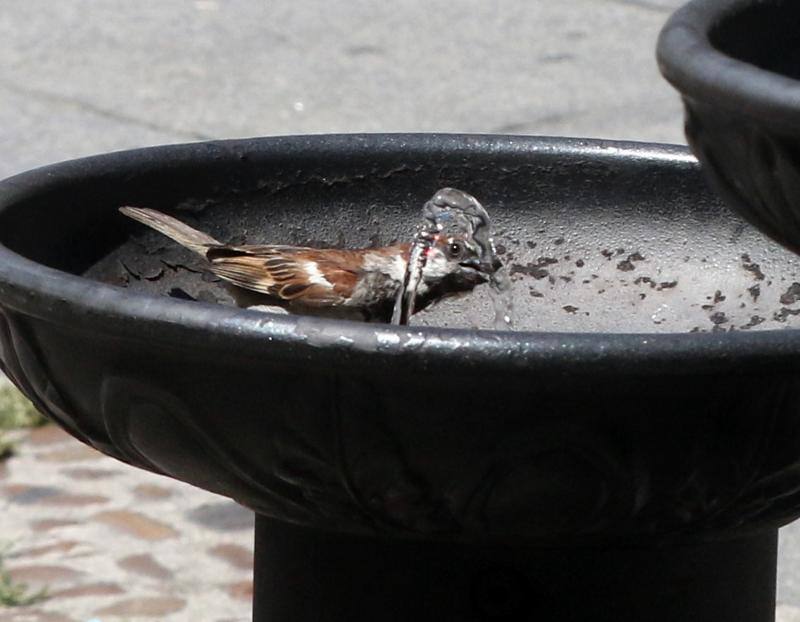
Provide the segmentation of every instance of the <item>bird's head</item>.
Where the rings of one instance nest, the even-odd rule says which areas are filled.
[[[484,282],[502,266],[494,247],[491,237],[491,228],[489,216],[479,201],[466,192],[453,188],[442,188],[424,205],[423,212],[430,241],[425,272],[424,276],[439,277],[449,274],[473,285]]]
[[[394,306],[392,320],[395,324],[406,324],[409,316],[442,297],[471,290],[477,285],[489,281],[502,266],[498,258],[492,241],[490,220],[486,211],[476,199],[467,193],[453,188],[441,188],[423,206],[424,223],[410,247],[404,281],[400,289]]]
[[[487,263],[483,249],[471,235],[462,233],[453,235],[439,234],[433,234],[430,244],[425,250],[426,256],[421,278],[426,282],[446,281],[454,290],[469,289],[475,286],[486,282],[491,274],[495,272],[500,266],[499,260],[495,258]]]

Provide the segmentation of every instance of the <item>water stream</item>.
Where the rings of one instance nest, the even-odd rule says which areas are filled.
[[[495,330],[507,330],[513,328],[514,307],[511,289],[512,282],[508,272],[505,266],[502,266],[489,277],[489,286],[494,312],[494,317],[493,326]]]
[[[494,328],[500,330],[511,328],[513,313],[510,276],[499,260],[491,234],[491,221],[485,209],[474,197],[462,191],[451,188],[442,188],[423,207],[423,223],[412,243],[403,284],[398,292],[393,311],[392,324],[406,325],[413,314],[417,290],[422,280],[429,249],[438,236],[466,238],[480,248],[479,267],[488,281],[495,313]]]

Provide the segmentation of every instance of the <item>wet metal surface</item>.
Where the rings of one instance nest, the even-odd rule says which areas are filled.
[[[733,215],[708,193],[695,171],[675,170],[656,192],[641,193],[649,178],[646,171],[633,181],[638,191],[630,197],[620,192],[608,170],[599,176],[596,162],[568,167],[576,182],[555,179],[563,170],[541,169],[525,193],[508,198],[496,189],[475,182],[469,188],[486,206],[495,223],[497,251],[512,275],[516,330],[575,332],[649,333],[754,330],[789,328],[800,325],[800,260]],[[367,194],[360,203],[332,187],[327,205],[300,204],[290,193],[197,204],[185,203],[172,212],[225,242],[272,243],[345,247],[375,246],[413,238],[422,205],[389,194],[385,203]],[[134,290],[220,304],[233,304],[224,284],[203,270],[202,261],[158,234],[137,226],[131,239],[99,261],[87,274],[91,277]],[[413,317],[411,324],[491,329],[494,315],[487,286],[481,286],[472,293],[444,301]]]

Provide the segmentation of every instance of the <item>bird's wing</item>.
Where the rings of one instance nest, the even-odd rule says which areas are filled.
[[[355,254],[351,251],[327,250],[281,246],[242,245],[238,246],[218,246],[209,248],[206,255],[213,273],[237,286],[288,301],[296,301],[308,306],[330,306],[344,303],[351,295],[358,277],[357,272],[353,267],[357,266]]]

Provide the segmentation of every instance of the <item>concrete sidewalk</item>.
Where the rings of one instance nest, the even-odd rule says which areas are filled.
[[[679,0],[571,0],[567,2],[462,0],[458,2],[401,0],[389,4],[357,0],[334,2],[327,0],[255,2],[250,0],[142,0],[133,4],[110,0],[6,0],[0,18],[0,176],[66,158],[131,147],[214,138],[299,133],[381,131],[506,132],[683,142],[681,112],[677,96],[658,74],[653,51],[658,30]]]
[[[655,39],[662,23],[683,0],[480,1],[400,0],[390,3],[364,1],[141,0],[135,3],[109,0],[5,0],[0,21],[0,177],[64,159],[125,148],[216,138],[316,132],[397,131],[489,132],[583,136],[683,143],[679,98],[659,76],[654,58]],[[47,427],[22,442],[20,455],[0,467],[0,539],[15,545],[8,563],[16,578],[51,586],[52,599],[24,610],[0,610],[0,621],[78,622],[88,620],[249,620],[250,516],[226,500],[172,481],[152,476],[91,452]],[[800,619],[800,529],[794,526],[782,530],[779,620]]]

